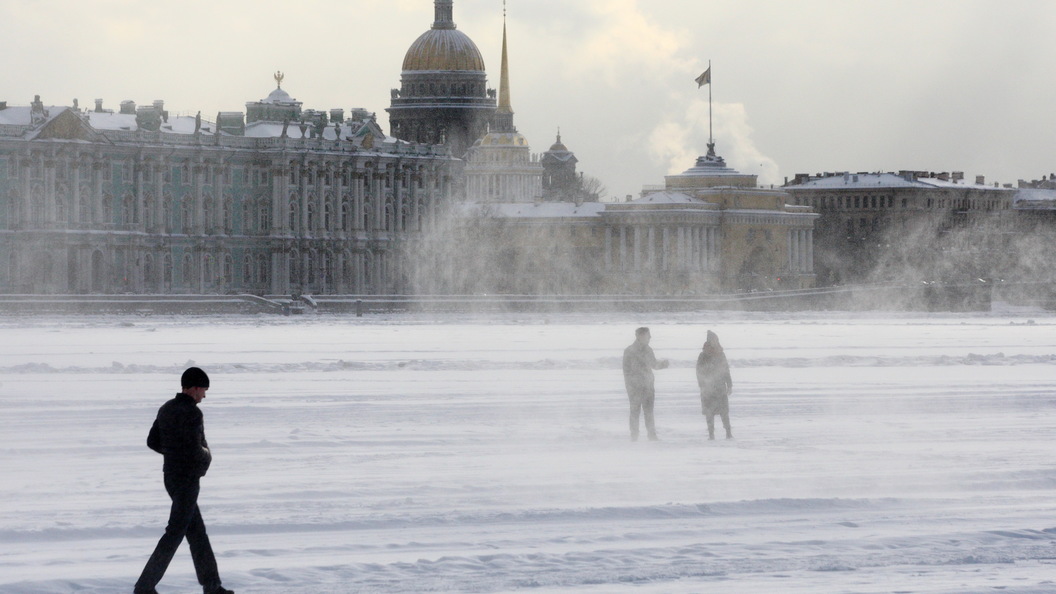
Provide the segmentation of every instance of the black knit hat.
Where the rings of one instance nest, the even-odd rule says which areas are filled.
[[[181,375],[181,387],[186,389],[193,387],[209,388],[210,383],[208,375],[201,369],[197,367],[190,367]]]

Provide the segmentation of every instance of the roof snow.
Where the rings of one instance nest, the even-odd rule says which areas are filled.
[[[849,174],[827,176],[810,180],[792,187],[792,189],[822,189],[855,188],[867,189],[872,188],[911,188],[915,187],[954,188],[982,190],[995,190],[993,186],[962,181],[945,181],[937,178],[925,177],[910,179],[894,173],[847,173]]]
[[[650,193],[642,197],[632,200],[631,203],[640,204],[686,204],[691,203],[698,204],[702,201],[691,196],[680,192],[660,191]]]

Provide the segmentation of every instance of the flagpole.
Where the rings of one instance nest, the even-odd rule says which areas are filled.
[[[709,139],[709,145],[713,143],[712,118],[712,88],[710,72],[711,72],[711,62],[709,58],[709,64],[708,68],[709,76]]]

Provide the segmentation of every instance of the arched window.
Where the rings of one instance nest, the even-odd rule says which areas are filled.
[[[190,234],[193,227],[194,217],[194,212],[192,200],[190,197],[185,197],[181,202],[181,227],[179,231],[185,234]]]
[[[317,253],[313,250],[308,250],[306,254],[305,270],[306,274],[306,283],[313,286],[316,281],[316,268],[318,260]]]
[[[135,208],[135,198],[130,194],[126,194],[123,199],[122,212],[122,221],[125,226],[130,226],[136,223]]]
[[[173,262],[171,254],[166,254],[163,258],[162,268],[163,280],[166,290],[170,289],[173,283]]]
[[[267,255],[261,254],[258,258],[258,271],[257,282],[263,285],[265,285],[270,282],[270,269]]]
[[[208,194],[204,196],[203,203],[203,218],[204,228],[206,233],[211,233],[214,229],[215,224],[213,215],[214,211],[214,199]]]
[[[233,259],[231,255],[226,253],[221,256],[221,276],[220,281],[223,285],[228,286],[233,284]]]
[[[194,264],[192,256],[189,254],[185,254],[182,263],[182,278],[181,278],[183,286],[191,289],[195,288],[197,284],[194,273]]]
[[[271,229],[270,216],[271,208],[270,210],[270,205],[267,200],[262,200],[258,208],[259,225],[258,230],[261,233],[269,233]]]
[[[143,263],[143,268],[142,272],[145,285],[145,289],[149,290],[154,288],[155,279],[154,277],[155,273],[152,254],[144,254]]]
[[[295,233],[299,228],[299,208],[295,197],[291,197],[289,204],[289,227],[290,231]]]
[[[220,205],[222,233],[230,233],[232,229],[232,204],[233,200],[230,194],[222,196]]]
[[[243,257],[242,274],[242,280],[243,286],[251,285],[254,281],[253,277],[254,275],[254,265],[252,257],[248,255]]]
[[[301,276],[300,272],[301,270],[300,255],[297,250],[290,250],[288,257],[289,276],[288,281],[291,289],[299,285]]]
[[[322,271],[323,269],[323,280],[325,287],[329,290],[334,285],[334,258],[332,252],[327,251],[323,253]]]
[[[204,284],[210,284],[214,282],[216,272],[216,264],[212,255],[210,254],[205,254],[203,260],[203,273],[202,275]]]

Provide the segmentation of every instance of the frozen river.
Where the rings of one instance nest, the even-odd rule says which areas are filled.
[[[161,459],[143,443],[158,407],[178,390],[179,375],[190,363],[203,367],[213,380],[202,407],[214,460],[199,500],[226,585],[240,594],[320,592],[810,592],[1056,592],[1056,315],[1040,312],[942,315],[702,313],[662,314],[293,316],[7,318],[0,328],[0,593],[129,593],[164,526],[169,504],[161,482]],[[656,373],[658,442],[629,442],[620,356],[640,325],[652,327],[652,348],[672,366]],[[708,442],[692,366],[709,328],[720,334],[735,380],[730,404],[735,440]],[[184,544],[158,589],[163,593],[200,591]]]

